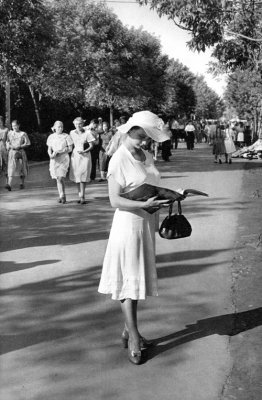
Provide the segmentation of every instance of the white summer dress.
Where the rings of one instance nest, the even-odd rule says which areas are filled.
[[[68,134],[64,133],[59,134],[55,133],[49,135],[47,141],[47,146],[52,148],[52,150],[58,153],[56,157],[50,160],[49,168],[50,174],[52,179],[56,179],[59,177],[66,177],[69,167],[70,158],[68,153],[65,153],[66,147],[73,145],[72,140]]]
[[[84,151],[84,144],[94,142],[95,139],[89,130],[85,130],[84,129],[82,133],[78,133],[76,129],[70,132],[70,136],[74,144],[74,148],[71,156],[70,167],[69,179],[74,182],[78,183],[83,182],[90,182],[91,167],[92,169],[91,153],[89,152],[83,154],[79,154],[78,151]]]
[[[146,211],[141,209],[126,211],[127,210],[116,209],[113,220],[107,247],[104,259],[101,277],[98,292],[105,294],[110,294],[114,300],[122,300],[126,298],[130,298],[136,300],[143,300],[148,296],[157,296],[157,278],[155,258],[155,228],[156,214],[150,214]],[[108,173],[108,177],[112,175],[116,181],[120,184],[124,193],[135,188],[145,182],[154,185],[158,185],[160,180],[160,175],[154,164],[151,154],[144,150],[146,160],[142,162],[135,159],[123,143],[112,157],[109,164]]]

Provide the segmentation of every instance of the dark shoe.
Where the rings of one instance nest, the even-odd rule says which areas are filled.
[[[5,187],[8,191],[11,191],[11,186],[8,184],[6,184]]]
[[[58,197],[60,198],[56,201],[59,203],[62,203],[62,198]]]
[[[66,198],[67,197],[63,196],[61,198],[61,203],[64,204],[66,203]]]
[[[77,204],[80,204],[81,203],[81,199],[80,198],[77,202]]]
[[[130,347],[130,343],[128,340],[128,358],[130,362],[136,365],[137,365],[141,364],[141,360],[142,356],[141,350],[137,351],[136,352],[131,350]]]
[[[20,184],[20,188],[21,190],[24,189],[25,185],[24,187],[24,184]]]
[[[80,204],[85,205],[83,204],[87,204],[87,201],[83,198],[80,199]]]
[[[219,164],[222,164],[222,162],[220,158],[219,160]]]

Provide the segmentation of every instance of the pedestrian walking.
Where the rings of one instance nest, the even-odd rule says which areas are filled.
[[[219,162],[219,164],[222,164],[222,157],[223,155],[225,156],[225,160],[226,162],[226,157],[225,155],[226,153],[224,141],[225,137],[225,129],[224,125],[220,124],[217,125],[217,126],[215,135],[213,139],[213,147],[214,161],[215,163]]]
[[[233,154],[236,150],[236,148],[234,142],[234,133],[232,129],[229,124],[226,126],[225,133],[224,141],[225,151],[225,162],[231,164],[232,162],[232,152]]]
[[[211,146],[213,146],[217,128],[217,122],[213,120],[212,121],[208,121],[207,128],[206,127],[207,133],[208,144]]]
[[[8,129],[4,124],[4,120],[2,116],[0,116],[0,173],[1,177],[3,174],[6,178],[6,185],[7,183],[7,163],[8,155],[6,145],[7,139]]]
[[[20,130],[20,123],[16,120],[11,122],[12,130],[8,132],[6,145],[8,152],[8,164],[7,168],[8,182],[5,186],[7,190],[11,191],[13,179],[15,177],[20,177],[21,182],[20,185],[20,189],[24,189],[25,185],[25,178],[28,174],[29,170],[27,157],[26,154],[25,149],[31,144],[27,133]]]
[[[70,164],[69,179],[77,184],[78,194],[78,204],[86,204],[85,193],[86,185],[90,180],[91,171],[92,167],[92,163],[91,154],[95,140],[89,128],[84,128],[84,121],[80,116],[74,119],[73,123],[75,127],[75,130],[70,131],[70,137],[74,146],[71,157]]]
[[[122,143],[110,160],[108,173],[110,205],[116,209],[114,216],[103,264],[102,272],[98,292],[105,294],[110,294],[113,300],[120,301],[125,322],[125,326],[122,335],[122,340],[124,347],[128,347],[128,359],[135,364],[141,364],[141,350],[151,344],[143,338],[139,331],[137,323],[137,306],[139,300],[145,300],[147,296],[157,296],[157,279],[155,259],[155,226],[156,214],[151,214],[146,211],[147,207],[161,206],[166,202],[151,198],[145,202],[131,200],[121,197],[121,193],[137,187],[144,182],[159,185],[160,175],[154,164],[152,154],[142,149],[143,144],[150,138],[159,143],[170,139],[161,126],[162,120],[156,115],[148,111],[142,111],[136,113],[123,125],[119,129],[124,138]]]
[[[192,122],[193,121],[189,121],[187,125],[185,126],[186,142],[188,151],[189,150],[193,150],[194,148],[195,132],[195,128]]]
[[[99,155],[101,147],[101,143],[100,134],[97,129],[98,125],[97,121],[94,119],[92,120],[91,120],[89,125],[88,128],[90,131],[94,139],[93,144],[91,151],[91,173],[90,178],[92,182],[96,179],[96,175],[97,169],[99,162]]]
[[[161,145],[162,157],[163,161],[168,162],[170,161],[170,156],[172,155],[171,150],[172,142],[171,144],[171,139],[164,141]]]
[[[69,154],[72,150],[73,141],[67,133],[63,132],[63,123],[60,121],[56,121],[52,128],[53,133],[47,137],[48,154],[50,158],[49,170],[52,179],[56,179],[58,192],[59,196],[58,203],[66,204],[65,183],[65,178],[68,172],[70,159]]]
[[[100,136],[101,143],[101,147],[99,155],[99,159],[100,175],[101,176],[99,182],[103,182],[107,180],[106,178],[108,167],[110,157],[107,152],[110,141],[112,137],[112,135],[109,130],[109,124],[105,121],[104,120],[102,127],[103,130],[101,135]]]
[[[172,133],[172,144],[174,144],[176,149],[178,148],[179,130],[179,124],[177,120],[173,117],[170,122],[170,129]]]

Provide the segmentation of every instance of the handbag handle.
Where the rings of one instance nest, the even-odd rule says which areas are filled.
[[[177,200],[178,210],[178,214],[181,215],[182,213],[181,201],[179,200]],[[169,217],[171,217],[173,210],[173,203],[171,203],[169,207]]]

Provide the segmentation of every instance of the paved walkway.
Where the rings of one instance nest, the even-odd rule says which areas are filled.
[[[32,166],[25,191],[5,192],[1,180],[1,296],[2,300],[1,325],[1,355],[0,362],[1,382],[0,397],[6,400],[135,400],[219,400],[232,366],[227,332],[221,328],[234,310],[231,294],[231,271],[237,228],[237,218],[243,206],[241,200],[241,183],[245,161],[236,159],[232,165],[213,163],[210,148],[199,144],[194,151],[187,151],[182,144],[173,155],[171,163],[158,163],[163,176],[163,186],[174,188],[195,188],[209,193],[209,198],[192,197],[183,202],[183,210],[193,227],[192,237],[175,241],[167,241],[157,236],[157,259],[159,282],[159,297],[140,302],[140,329],[146,337],[156,339],[157,346],[149,351],[147,360],[142,366],[135,366],[128,362],[126,350],[119,348],[122,319],[118,304],[97,293],[102,261],[113,213],[108,200],[106,184],[92,184],[87,189],[89,203],[84,206],[76,204],[76,187],[70,183],[67,188],[68,205],[56,204],[57,195],[54,182],[50,181],[47,163]]]

